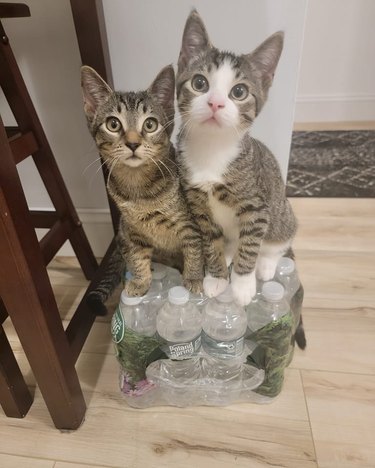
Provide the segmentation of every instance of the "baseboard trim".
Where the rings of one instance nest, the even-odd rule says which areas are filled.
[[[330,95],[301,95],[296,97],[295,122],[313,122],[352,121],[368,121],[375,120],[375,94],[355,94],[351,95],[339,94],[334,94]]]

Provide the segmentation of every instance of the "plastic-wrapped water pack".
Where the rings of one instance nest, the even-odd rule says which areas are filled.
[[[161,275],[165,286],[151,289],[151,294],[140,298],[128,297],[123,291],[120,303],[112,319],[112,334],[120,369],[120,389],[129,405],[138,408],[160,405],[188,406],[195,405],[209,405],[220,406],[238,402],[266,403],[272,401],[282,390],[285,368],[292,360],[294,345],[293,336],[299,320],[301,301],[296,304],[288,294],[288,289],[275,281],[264,283],[251,304],[244,309],[234,303],[230,286],[219,296],[210,300],[204,296],[192,296],[183,286],[174,286],[179,280],[178,275],[169,270],[167,274],[173,276],[173,281],[166,278],[157,267],[159,282]],[[297,285],[293,279],[293,289]]]

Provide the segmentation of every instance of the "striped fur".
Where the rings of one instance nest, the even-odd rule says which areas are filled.
[[[181,171],[182,184],[192,211],[202,232],[206,271],[212,285],[212,278],[228,278],[228,263],[233,262],[232,277],[233,291],[238,302],[243,305],[248,304],[256,291],[255,270],[261,279],[268,280],[273,276],[278,259],[287,251],[296,232],[297,224],[290,205],[285,195],[285,187],[277,161],[265,145],[250,137],[248,130],[265,103],[283,45],[283,33],[274,34],[250,54],[238,56],[230,52],[223,52],[212,46],[202,21],[197,12],[193,10],[186,23],[179,60],[177,79],[177,96],[183,124],[178,139],[178,160]],[[237,85],[248,91],[241,100],[232,95]],[[194,83],[197,76],[203,77],[206,84],[201,92]],[[205,293],[210,294],[208,287]]]
[[[195,293],[202,291],[203,262],[200,232],[189,211],[179,181],[175,157],[175,150],[169,138],[173,128],[174,106],[174,69],[170,66],[163,69],[147,91],[123,93],[113,92],[103,80],[90,67],[82,67],[82,82],[84,98],[84,106],[90,130],[99,149],[103,162],[107,165],[109,172],[107,190],[121,212],[120,228],[117,236],[118,250],[109,266],[109,272],[118,282],[118,272],[116,268],[123,266],[124,261],[134,278],[126,283],[125,290],[130,296],[139,296],[146,293],[151,283],[151,261],[157,251],[159,257],[178,259],[182,254],[183,260],[183,279],[185,287]],[[91,296],[104,300],[109,296],[106,287],[110,288],[114,285],[106,277]],[[146,125],[148,119],[153,119],[157,126],[155,130],[147,131]],[[117,256],[120,251],[123,262]]]

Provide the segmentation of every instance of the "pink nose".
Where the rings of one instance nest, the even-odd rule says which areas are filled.
[[[211,108],[214,113],[219,109],[221,109],[225,107],[225,104],[224,100],[217,97],[211,97],[208,102],[209,107]]]

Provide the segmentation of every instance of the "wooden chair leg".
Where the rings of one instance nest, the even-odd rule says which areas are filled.
[[[27,204],[7,140],[4,128],[0,124],[0,149],[1,159],[0,184],[0,257],[2,262],[0,272],[0,295],[12,321],[52,418],[58,429],[77,429],[84,419],[86,407],[68,341],[65,334],[39,245],[32,223]]]
[[[23,418],[27,413],[32,403],[33,399],[29,390],[25,382],[7,338],[2,327],[0,325],[0,403],[6,416],[17,418]]]
[[[9,41],[0,22],[0,75],[0,85],[16,120],[20,131],[24,133],[31,130],[36,140],[38,148],[32,155],[33,159],[47,191],[56,210],[58,217],[62,220],[68,219],[72,229],[71,243],[87,279],[91,279],[94,275],[98,265],[82,226],[54,157],[50,146],[33,104],[10,46]]]

